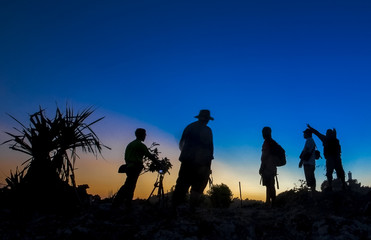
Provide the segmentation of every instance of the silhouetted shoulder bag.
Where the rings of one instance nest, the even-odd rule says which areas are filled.
[[[315,150],[315,159],[317,160],[321,158],[322,158],[319,150]]]
[[[286,156],[285,151],[279,144],[274,141],[273,144],[273,150],[274,160],[274,164],[278,167],[286,165]]]
[[[126,173],[127,167],[127,166],[128,165],[124,164],[120,166],[118,170],[118,173]]]

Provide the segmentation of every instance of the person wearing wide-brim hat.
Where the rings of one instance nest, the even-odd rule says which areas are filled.
[[[210,111],[208,110],[201,110],[199,114],[196,116],[194,117],[197,118],[200,120],[201,119],[203,121],[210,120],[214,120],[214,118],[210,116]]]
[[[211,171],[211,163],[213,159],[213,150],[214,152],[212,130],[207,125],[210,120],[214,120],[214,118],[210,116],[210,110],[201,110],[197,116],[194,117],[199,120],[189,124],[184,130],[179,145],[181,152],[179,159],[181,163],[178,177],[173,195],[173,206],[175,207],[184,202],[189,188],[191,188],[191,192],[190,201],[191,207],[195,207],[199,203],[200,197],[203,193],[204,190],[207,185]]]

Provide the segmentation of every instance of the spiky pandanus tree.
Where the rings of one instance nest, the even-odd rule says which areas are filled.
[[[92,125],[103,119],[103,117],[96,120],[90,123],[84,123],[87,119],[94,111],[91,107],[75,114],[71,108],[67,106],[64,114],[57,106],[55,117],[52,119],[47,118],[45,114],[45,110],[41,109],[30,116],[30,125],[27,127],[15,118],[10,116],[12,118],[22,126],[21,130],[15,128],[19,134],[6,133],[13,138],[3,143],[11,143],[10,148],[14,150],[27,154],[31,157],[23,163],[24,167],[23,172],[26,172],[24,179],[25,183],[33,185],[49,185],[59,182],[70,183],[75,187],[74,165],[77,157],[77,149],[94,154],[96,156],[101,153],[102,148],[109,148],[103,145],[98,137],[91,128]]]

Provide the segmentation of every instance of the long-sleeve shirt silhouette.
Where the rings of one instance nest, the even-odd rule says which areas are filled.
[[[213,145],[213,137],[211,129],[207,126],[199,121],[197,121],[190,124],[184,129],[179,145],[181,152],[179,159],[182,162],[187,162],[199,165],[206,165],[210,164],[212,159],[214,158],[213,155],[214,148]]]
[[[322,141],[324,149],[324,151],[323,153],[325,158],[328,159],[330,158],[339,159],[341,158],[341,147],[339,141],[336,137],[332,136],[332,137],[327,136],[320,133],[316,130],[312,128],[313,133]]]
[[[152,154],[149,151],[145,144],[143,144],[141,140],[137,139],[127,145],[125,152],[125,161],[128,166],[128,167],[139,166],[143,164],[143,157],[145,156],[153,160],[154,158]]]

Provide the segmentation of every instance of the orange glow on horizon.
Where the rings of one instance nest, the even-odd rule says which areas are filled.
[[[77,185],[85,184],[89,185],[88,193],[94,195],[98,195],[102,198],[110,197],[117,192],[124,182],[126,178],[126,174],[120,174],[116,171],[123,161],[110,161],[102,159],[96,159],[90,156],[89,158],[81,159],[77,159],[75,173]],[[232,172],[225,172],[226,168],[215,162],[212,165],[214,185],[224,183],[231,189],[234,198],[239,198],[238,176],[237,176]],[[139,177],[134,195],[134,199],[147,199],[153,189],[157,177],[157,173],[147,172]],[[242,181],[242,198],[247,199],[263,200],[265,197],[265,187],[257,185],[253,187],[251,183],[246,183],[246,181]],[[175,185],[180,165],[178,160],[171,160],[173,166],[170,171],[170,175],[166,174],[163,181],[165,193],[169,192],[171,187]],[[23,161],[10,159],[6,161],[2,161],[2,172],[0,180],[0,183],[5,184],[5,178],[9,176],[10,170],[14,172],[17,166],[21,170]],[[209,186],[207,186],[204,192],[205,193],[209,190]],[[156,196],[157,191],[153,192]]]
[[[79,162],[80,168],[75,172],[76,176],[76,180],[78,184],[89,184],[88,194],[96,194],[103,198],[111,197],[114,193],[115,194],[125,181],[127,175],[117,173],[117,170],[121,163],[115,163],[99,160],[92,159]],[[230,172],[225,172],[226,168],[219,163],[214,162],[212,166],[214,184],[218,184],[225,183],[231,190],[235,199],[240,197],[238,179],[239,177]],[[157,178],[157,173],[146,172],[139,177],[134,195],[134,199],[147,199],[154,188],[154,184]],[[265,200],[265,188],[257,184],[253,184],[249,182],[245,181],[241,182],[242,190],[242,198],[244,199]],[[172,160],[173,167],[170,171],[170,174],[165,174],[163,182],[165,193],[169,192],[171,188],[175,185],[180,165],[181,162]],[[204,192],[205,194],[209,190],[209,186],[207,186]],[[154,194],[155,196],[157,192],[157,188]],[[244,179],[241,175],[240,179]]]
[[[179,169],[180,163],[178,159],[180,152],[177,145],[178,141],[175,137],[163,132],[155,127],[134,121],[121,116],[116,116],[111,114],[107,120],[111,128],[98,128],[96,132],[100,137],[103,143],[112,148],[112,150],[103,150],[104,159],[101,157],[96,158],[90,154],[83,153],[79,153],[80,159],[77,159],[75,167],[76,182],[78,185],[85,184],[89,185],[88,193],[94,195],[98,195],[102,198],[112,197],[122,185],[126,179],[126,175],[117,173],[118,168],[123,162],[123,155],[126,145],[134,139],[134,130],[138,127],[144,127],[147,131],[148,136],[145,143],[148,147],[153,142],[159,143],[160,157],[168,157],[173,165],[170,174],[166,174],[163,182],[165,193],[170,191],[171,187],[175,185]],[[265,200],[265,187],[260,184],[260,177],[258,173],[261,149],[237,149],[216,149],[215,158],[212,164],[212,170],[213,184],[219,184],[224,183],[231,189],[234,198],[240,198],[239,187],[241,181],[242,198],[253,200]],[[2,144],[1,148],[0,165],[0,183],[5,185],[5,178],[10,175],[10,170],[15,171],[17,166],[22,170],[21,164],[28,158],[25,154],[10,150],[8,146]],[[299,179],[304,179],[304,175],[303,170],[297,167],[297,158],[292,158],[288,157],[288,164],[278,170],[280,188],[277,193],[292,189]],[[134,198],[146,199],[150,195],[158,174],[149,172],[139,177],[136,189],[134,194]],[[369,178],[366,171],[353,172],[355,177],[360,180],[363,184],[369,184]],[[323,169],[316,169],[317,191],[324,178]],[[0,140],[6,141],[5,135],[1,135]],[[210,187],[206,187],[205,194]],[[356,169],[365,169],[361,167]]]

